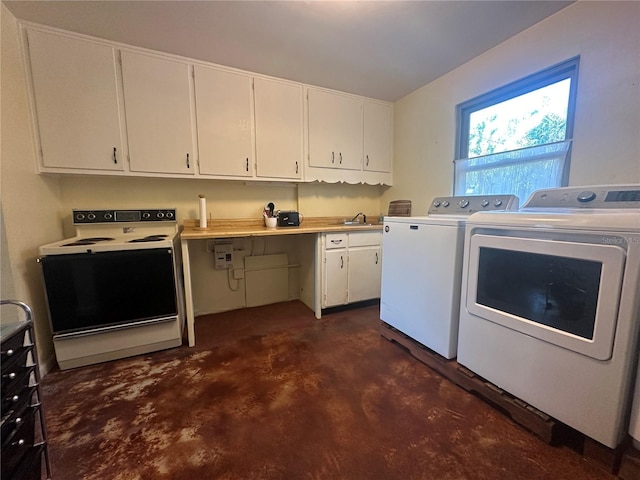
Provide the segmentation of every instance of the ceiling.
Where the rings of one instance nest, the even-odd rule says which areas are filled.
[[[569,5],[572,1],[401,1],[188,1],[2,1],[17,18],[115,41],[319,86],[390,101],[395,101]]]

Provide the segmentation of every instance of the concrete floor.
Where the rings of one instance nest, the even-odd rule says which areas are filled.
[[[295,301],[197,318],[196,327],[197,345],[193,348],[184,347],[67,371],[53,371],[42,380],[54,479],[146,480],[267,479],[386,479],[456,479],[491,480],[538,479],[597,480],[617,478],[569,448],[549,446],[482,401],[445,379],[379,335],[379,307],[372,306],[329,314],[318,320],[304,304]]]

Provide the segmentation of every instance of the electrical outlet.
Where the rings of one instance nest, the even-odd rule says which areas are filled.
[[[246,276],[245,275],[244,269],[239,268],[237,269],[233,269],[233,279],[238,280],[242,279]]]

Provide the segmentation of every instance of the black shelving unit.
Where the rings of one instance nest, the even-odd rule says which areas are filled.
[[[51,471],[47,443],[46,426],[41,401],[40,380],[31,309],[25,303],[14,300],[0,300],[3,315],[0,325],[1,353],[0,363],[1,375],[1,454],[0,477],[4,480],[34,480],[51,479]],[[19,308],[18,312],[8,312],[11,306]]]

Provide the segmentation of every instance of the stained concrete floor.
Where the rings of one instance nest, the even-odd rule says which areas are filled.
[[[193,348],[183,347],[72,370],[52,372],[43,379],[43,393],[54,479],[146,480],[267,479],[386,479],[492,479],[604,480],[616,478],[567,447],[549,446],[479,399],[457,387],[379,335],[379,307],[373,306],[333,313],[317,321],[309,309],[296,301],[197,318],[196,327],[197,346]]]

